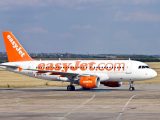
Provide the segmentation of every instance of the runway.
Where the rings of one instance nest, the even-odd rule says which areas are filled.
[[[104,87],[97,89],[89,91],[83,91],[78,88],[77,91],[66,91],[66,88],[61,87],[51,88],[28,88],[4,89],[0,89],[0,119],[3,120],[29,120],[27,119],[34,120],[156,120],[160,118],[160,84],[141,84],[135,86],[137,91],[128,91],[128,86],[124,86],[120,88],[112,89]]]

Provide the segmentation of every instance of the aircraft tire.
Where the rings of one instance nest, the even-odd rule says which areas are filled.
[[[136,89],[134,87],[130,87],[129,89],[130,91],[134,91]]]
[[[75,91],[75,86],[73,85],[68,85],[67,87],[67,91]]]

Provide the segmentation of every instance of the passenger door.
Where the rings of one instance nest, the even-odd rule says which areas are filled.
[[[130,60],[129,61],[127,64],[126,69],[126,74],[132,74],[132,64]]]

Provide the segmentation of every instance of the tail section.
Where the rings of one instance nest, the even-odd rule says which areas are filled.
[[[10,62],[25,61],[31,61],[32,59],[26,51],[18,41],[14,35],[13,36],[12,32],[10,32],[6,31],[8,32],[3,32],[3,36],[6,50],[8,57],[8,61]]]

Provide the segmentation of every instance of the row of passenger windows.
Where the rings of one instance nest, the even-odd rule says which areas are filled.
[[[45,67],[48,68],[115,68],[113,67]],[[124,67],[114,67],[117,68],[123,68],[124,70]],[[36,67],[36,69],[40,68],[44,68],[42,67]]]
[[[142,69],[149,68],[149,66],[140,66],[137,68]]]

